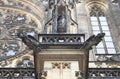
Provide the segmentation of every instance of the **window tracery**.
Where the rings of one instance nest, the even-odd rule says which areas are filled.
[[[21,12],[22,11],[17,11],[10,9],[12,10],[8,9],[0,9],[0,15],[1,13],[0,20],[1,18],[0,24],[2,25],[6,25],[8,29],[17,25],[26,24],[33,25],[31,26],[39,27],[36,25],[38,25],[35,21],[35,19],[34,21],[32,16],[31,18],[31,16]],[[10,26],[11,26],[11,27],[10,28]]]
[[[106,34],[103,40],[100,44],[99,43],[97,47],[96,45],[96,54],[116,54],[116,52],[113,42],[112,37],[110,32],[109,27],[106,16],[105,17],[105,13],[104,10],[100,7],[102,6],[97,5],[93,5],[92,7],[91,5],[90,12],[90,19],[92,27],[93,34],[95,34],[95,35],[99,33],[103,33],[102,32]]]
[[[4,42],[0,41],[1,42],[0,46],[1,44],[0,49],[1,53],[0,51],[1,55],[0,58],[1,56],[1,58],[13,56],[14,55],[21,52],[22,51],[24,50],[20,50],[20,46],[17,42],[11,41],[6,42],[8,41],[5,42],[3,41]]]
[[[42,27],[41,27],[42,25],[44,14],[40,6],[39,9],[37,5],[35,5],[33,6],[34,3],[31,3],[31,2],[27,0],[28,1],[24,0],[26,1],[18,0],[0,0],[0,63],[2,63],[1,66],[3,67],[8,65],[9,64],[5,62],[7,62],[11,61],[11,58],[18,57],[24,53],[30,51],[27,47],[27,46],[22,43],[21,39],[18,38],[17,35],[18,32],[22,32],[23,31],[30,35],[35,36],[33,37],[37,37],[37,34],[41,32],[42,32]],[[41,17],[40,15],[41,13]]]
[[[37,31],[38,26],[37,26],[38,24],[33,20],[32,20],[33,18],[29,16],[25,16],[28,14],[21,13],[21,12],[10,9],[0,9],[1,10],[0,14],[1,12],[1,16],[2,22],[0,24],[1,24],[0,28],[1,26],[0,40],[3,41],[3,45],[2,46],[4,47],[0,48],[2,54],[1,56],[2,58],[6,58],[7,56],[7,58],[17,54],[17,53],[21,52],[25,50],[25,48],[24,49],[24,50],[19,51],[20,49],[20,47],[24,47],[26,46],[20,45],[20,41],[18,40],[17,33],[21,31],[24,31],[33,36],[37,36],[38,30]],[[13,44],[9,44],[9,40],[10,41],[14,41],[13,42],[16,40],[17,47],[16,48],[14,44],[14,47]],[[5,44],[4,42],[5,40]],[[6,42],[7,40],[8,42]],[[28,17],[30,18],[27,18]]]
[[[32,61],[28,58],[24,59],[18,63],[17,62],[17,67],[25,67],[23,68],[29,67],[33,67],[33,65]]]

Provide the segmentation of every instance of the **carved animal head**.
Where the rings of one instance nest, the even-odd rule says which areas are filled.
[[[105,33],[101,33],[97,34],[97,37],[102,38],[105,36]]]

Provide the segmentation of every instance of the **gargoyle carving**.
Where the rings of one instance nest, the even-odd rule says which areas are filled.
[[[95,45],[96,47],[99,43],[100,41],[101,43],[102,39],[105,35],[105,33],[100,33],[95,36],[95,35],[90,36],[83,44],[83,46],[79,49],[83,49],[83,50],[87,49],[91,49],[93,48],[91,47]]]
[[[34,38],[33,36],[29,35],[25,34],[27,33],[21,32],[23,33],[19,33],[17,34],[19,38],[21,38],[23,43],[27,45],[30,49],[34,49],[32,48],[36,47],[40,45],[39,41]]]

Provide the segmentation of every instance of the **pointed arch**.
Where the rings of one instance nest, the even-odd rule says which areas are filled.
[[[106,34],[102,42],[99,43],[101,44],[97,44],[99,45],[95,47],[95,51],[93,51],[97,53],[95,54],[116,54],[116,50],[114,45],[113,42],[109,27],[108,20],[106,17],[106,10],[107,10],[105,6],[105,5],[102,4],[97,2],[94,2],[94,5],[93,3],[88,5],[90,20],[91,24],[92,34],[96,34],[95,35],[99,33],[105,33]]]

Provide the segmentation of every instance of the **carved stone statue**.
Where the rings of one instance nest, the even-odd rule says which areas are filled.
[[[60,15],[61,16],[58,16],[57,21],[58,27],[57,25],[58,32],[65,32],[65,20],[64,16]]]
[[[66,21],[66,16],[67,16],[65,8],[66,8],[65,3],[66,2],[64,2],[60,3],[60,5],[58,7],[58,11],[57,24],[57,31],[60,32],[65,32],[66,30],[66,25],[65,27]]]
[[[100,34],[95,35],[97,36],[93,35],[86,40],[83,44],[83,46],[79,49],[91,49],[93,48],[91,47],[95,45],[96,47],[99,43],[100,41],[101,43],[102,39],[105,35],[105,33],[98,33]]]
[[[34,38],[33,36],[29,35],[25,34],[27,33],[21,32],[23,33],[18,33],[18,37],[21,38],[23,43],[27,45],[30,49],[34,49],[32,48],[36,47],[40,45],[39,41]]]

